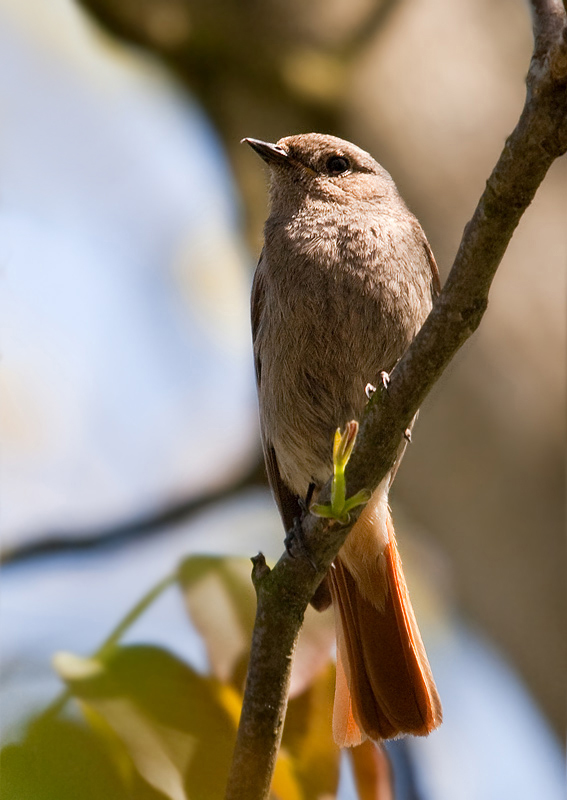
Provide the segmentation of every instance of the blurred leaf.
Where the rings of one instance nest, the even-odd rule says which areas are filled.
[[[212,800],[223,797],[236,731],[234,716],[235,695],[215,680],[201,676],[174,656],[158,648],[146,646],[132,646],[116,649],[112,656],[103,662],[59,653],[55,660],[56,669],[66,682],[72,694],[101,716],[124,744],[138,771],[150,784],[172,800]]]
[[[295,654],[290,689],[290,698],[303,693],[330,662],[330,653],[335,641],[334,615],[331,607],[323,613],[317,611],[309,605],[306,611]],[[333,696],[331,694],[331,706]]]
[[[251,577],[251,565],[248,559],[207,556],[191,556],[183,561],[178,570],[179,581],[182,587],[191,619],[203,637],[213,673],[218,679],[225,682],[230,680],[237,689],[241,689],[249,653],[256,608],[256,599]]]
[[[340,751],[333,741],[332,732],[332,711],[335,681],[335,671],[333,665],[329,663],[327,667],[304,693],[290,700],[283,734],[282,749],[289,753],[297,779],[302,790],[301,796],[307,800],[315,800],[335,796],[338,784]]]
[[[248,559],[207,556],[191,556],[182,562],[178,574],[191,618],[205,642],[213,674],[222,681],[230,681],[240,692],[245,677],[256,610],[256,598],[251,578],[251,566]],[[331,648],[334,642],[334,620],[332,610],[320,613],[309,607],[306,613],[295,656],[290,689],[290,696],[302,693],[325,667],[329,660]]]
[[[334,669],[329,662],[330,649],[334,641],[334,622],[332,612],[319,613],[309,608],[306,614],[296,653],[292,678],[292,695],[300,695],[290,701],[284,732],[284,743],[279,755],[272,784],[272,795],[280,800],[312,800],[335,794],[338,778],[339,752],[332,739],[332,708],[334,692]],[[251,566],[247,559],[206,556],[193,556],[186,559],[177,570],[192,621],[204,638],[213,672],[219,678],[240,689],[245,676],[256,609],[256,598],[251,579]],[[240,711],[241,696],[226,694],[224,706],[236,722]]]
[[[75,722],[58,718],[40,717],[30,724],[26,737],[21,743],[6,745],[0,753],[2,800],[101,800],[128,800],[132,795],[105,751],[105,747],[91,731]]]
[[[349,749],[355,780],[358,791],[359,800],[394,800],[393,780],[392,771],[388,757],[383,747],[368,740],[360,745]]]
[[[304,796],[295,773],[294,765],[293,761],[283,747],[281,747],[278,756],[270,789],[270,795],[273,800],[304,800]]]
[[[81,709],[90,729],[99,737],[101,742],[105,747],[108,756],[121,778],[125,785],[131,787],[135,779],[136,772],[134,764],[125,745],[115,732],[101,715],[92,708],[86,704],[82,702]]]
[[[344,67],[344,63],[335,54],[309,48],[303,49],[293,48],[282,63],[282,76],[293,92],[304,96],[309,99],[323,103],[331,101],[337,102],[346,88],[347,72]]]
[[[223,797],[242,701],[240,691],[248,658],[256,605],[249,560],[199,556],[186,559],[177,572],[193,621],[204,638],[214,673],[225,682],[201,676],[170,654],[158,648],[143,646],[110,648],[107,654],[86,658],[63,652],[54,656],[54,666],[74,696],[80,701],[87,719],[106,751],[109,766],[128,798],[135,782],[172,800],[212,800]],[[292,682],[300,696],[291,701],[282,749],[278,757],[272,788],[273,796],[281,800],[303,800],[335,794],[338,774],[338,753],[331,738],[331,714],[333,695],[333,670],[327,665],[333,637],[333,616],[309,610],[299,643]]]

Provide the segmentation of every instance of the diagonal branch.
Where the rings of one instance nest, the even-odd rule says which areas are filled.
[[[424,326],[392,373],[388,390],[376,393],[363,418],[359,438],[348,469],[349,495],[365,487],[373,490],[392,467],[404,431],[428,393],[459,348],[477,328],[486,309],[490,286],[513,232],[554,160],[567,151],[567,22],[565,9],[559,0],[532,0],[534,31],[534,50],[527,79],[527,94],[523,112],[492,173],[473,216],[465,231],[454,263],[445,286]],[[341,527],[330,521],[308,516],[304,522],[305,535],[316,572],[307,558],[283,555],[271,572],[261,557],[256,559],[253,573],[258,599],[258,605],[246,691],[226,800],[266,800],[282,732],[294,648],[307,604],[345,540],[351,526]],[[321,496],[321,503],[329,500],[329,484]]]

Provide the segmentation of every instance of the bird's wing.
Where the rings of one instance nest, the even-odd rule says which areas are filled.
[[[286,531],[291,529],[296,519],[301,517],[302,513],[298,497],[286,486],[281,477],[274,448],[266,435],[262,422],[262,414],[260,414],[261,424],[261,436],[267,474],[270,485],[279,509]],[[256,379],[259,397],[262,396],[260,392],[262,368],[262,352],[258,335],[265,307],[265,287],[262,266],[263,254],[262,252],[255,274],[252,288],[251,301],[251,321]]]
[[[251,323],[255,370],[257,386],[259,391],[261,378],[261,357],[258,337],[258,333],[265,305],[265,293],[264,280],[262,271],[263,251],[262,251],[253,280],[251,295]]]
[[[440,294],[441,290],[440,275],[433,252],[428,242],[424,235],[423,240],[425,253],[430,266],[432,277],[432,294],[434,299]]]

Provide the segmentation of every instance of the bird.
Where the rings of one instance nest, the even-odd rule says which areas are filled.
[[[422,227],[403,201],[390,175],[368,152],[338,137],[317,133],[289,135],[274,143],[251,138],[244,139],[269,167],[269,212],[264,228],[264,243],[252,284],[251,319],[262,445],[269,482],[287,532],[294,530],[310,502],[316,498],[333,473],[333,439],[335,431],[363,415],[370,388],[387,378],[427,318],[440,287],[438,268]],[[380,741],[406,734],[427,735],[442,722],[441,704],[405,582],[387,496],[407,444],[401,434],[397,462],[369,499],[311,602],[320,611],[332,602],[337,634],[337,671],[333,716],[333,737],[340,747],[356,746],[366,739]]]

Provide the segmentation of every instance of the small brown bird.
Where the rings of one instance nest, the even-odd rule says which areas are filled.
[[[367,401],[366,386],[378,384],[382,372],[390,373],[427,317],[440,286],[436,263],[422,228],[404,204],[389,174],[367,153],[352,144],[332,136],[313,133],[286,137],[276,144],[244,139],[271,168],[270,213],[265,225],[265,241],[252,289],[252,327],[263,445],[268,477],[287,531],[301,515],[305,498],[314,498],[333,472],[332,449],[335,430],[361,415]],[[337,678],[333,723],[334,738],[339,746],[355,745],[367,737],[378,741],[407,733],[425,736],[441,723],[441,706],[406,587],[388,505],[388,492],[403,452],[401,446],[398,462],[369,500],[313,601],[320,608],[333,601],[337,631]]]

